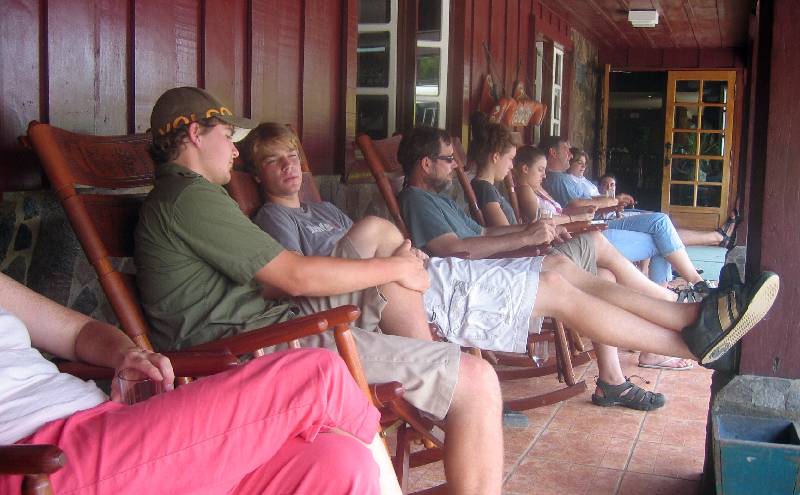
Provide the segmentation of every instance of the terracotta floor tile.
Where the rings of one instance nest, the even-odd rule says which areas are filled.
[[[627,472],[624,475],[617,495],[699,495],[700,491],[700,483],[696,481],[690,481],[665,477]]]

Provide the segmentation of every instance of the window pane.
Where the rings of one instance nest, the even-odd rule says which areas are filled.
[[[419,0],[419,5],[417,35],[417,40],[441,41],[441,20],[442,0]]]
[[[415,106],[415,125],[420,126],[437,127],[438,125],[439,102],[417,102]]]
[[[695,165],[696,161],[692,159],[681,159],[677,158],[672,160],[671,173],[671,180],[682,181],[695,181]]]
[[[697,107],[688,107],[676,106],[675,110],[673,127],[677,129],[697,129],[698,121],[698,111]]]
[[[700,81],[676,81],[676,87],[675,102],[691,102],[695,103],[698,102],[699,98]]]
[[[358,79],[358,87],[380,87],[387,88],[389,84],[389,55],[390,51],[389,40],[389,32],[379,32],[375,33],[360,33],[358,37],[358,65],[357,69]]]
[[[726,125],[726,109],[722,107],[708,107],[704,106],[702,117],[702,128],[709,130],[724,130]]]
[[[722,134],[701,134],[701,155],[722,156],[723,154],[723,138]]]
[[[722,182],[723,160],[717,160],[701,159],[700,162],[699,181],[704,182]]]
[[[721,186],[698,186],[698,191],[697,206],[710,207],[719,207],[721,204]]]
[[[562,83],[562,72],[563,66],[562,55],[559,53],[555,53],[555,60],[554,67],[555,71],[554,78],[554,85],[560,86]]]
[[[670,187],[670,205],[679,206],[693,206],[693,199],[694,187],[693,185],[679,184],[672,184]]]
[[[359,0],[359,23],[366,24],[382,24],[390,22],[390,0]]]
[[[383,139],[388,137],[388,109],[389,99],[388,95],[358,95],[356,98],[356,111],[357,115],[356,128],[356,133],[366,133],[373,139]]]
[[[727,103],[727,81],[704,81],[703,88],[703,102],[708,103]]]
[[[440,49],[436,48],[417,47],[416,74],[416,95],[439,96],[440,57]]]
[[[679,132],[673,133],[672,154],[697,155],[697,133]]]

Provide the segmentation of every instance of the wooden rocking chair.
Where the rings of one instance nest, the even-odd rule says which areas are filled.
[[[78,134],[34,121],[29,125],[27,136],[21,140],[36,152],[87,257],[97,273],[98,279],[123,329],[137,344],[146,349],[152,349],[148,336],[149,327],[138,300],[136,286],[131,275],[121,273],[114,265],[113,258],[133,257],[133,235],[142,201],[154,180],[154,165],[147,151],[149,135],[97,136]],[[374,386],[367,384],[349,325],[359,317],[360,310],[350,304],[193,347],[190,351],[227,351],[238,357],[256,352],[262,348],[290,341],[333,328],[338,350],[359,386],[375,405],[386,407],[401,399],[402,385],[396,382]]]
[[[506,353],[490,353],[477,351],[493,364],[504,366],[496,370],[500,381],[544,376],[557,373],[559,379],[565,381],[565,386],[554,391],[538,395],[504,401],[504,408],[521,411],[556,403],[577,395],[586,390],[585,381],[576,381],[569,344],[563,325],[556,321],[554,325],[553,337],[555,344],[556,356],[554,361],[538,368],[529,355]],[[393,163],[387,156],[395,157],[400,140],[398,136],[393,137],[391,142],[374,141],[364,134],[357,136],[356,141],[364,156],[387,206],[393,217],[401,222],[398,226],[408,238],[408,230],[402,217],[396,195],[387,177],[387,167],[391,167]],[[539,254],[542,247],[535,249],[525,249],[496,255],[492,257],[534,256]],[[471,210],[482,219],[482,215],[470,187],[471,197],[466,197]],[[547,335],[530,336],[529,351],[535,341],[542,339],[550,339]]]

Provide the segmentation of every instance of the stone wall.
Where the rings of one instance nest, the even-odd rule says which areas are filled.
[[[593,178],[596,177],[596,165],[601,121],[600,108],[602,77],[603,72],[599,62],[597,47],[593,45],[577,31],[572,29],[572,38],[574,49],[572,58],[573,64],[573,74],[569,105],[569,135],[572,145],[585,149],[590,157],[589,171],[586,173]]]

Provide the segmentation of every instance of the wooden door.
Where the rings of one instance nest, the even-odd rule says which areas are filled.
[[[676,225],[687,228],[706,229],[715,229],[727,218],[733,132],[734,98],[736,71],[670,71],[668,76],[665,133],[664,170],[662,185],[662,211],[669,214]]]

